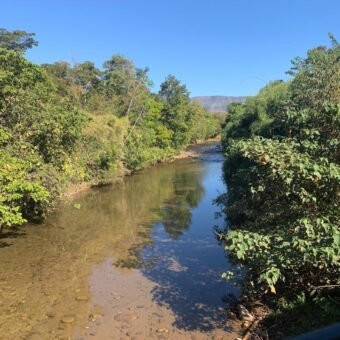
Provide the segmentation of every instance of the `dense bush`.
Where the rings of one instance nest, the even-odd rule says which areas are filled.
[[[321,47],[309,51],[306,59],[296,59],[290,72],[293,79],[286,83],[280,82],[271,83],[243,105],[235,105],[229,113],[224,130],[223,144],[227,154],[227,160],[225,166],[225,176],[229,192],[219,197],[218,201],[224,205],[228,221],[227,230],[221,233],[230,256],[246,267],[245,291],[256,296],[271,296],[278,306],[284,301],[292,302],[297,300],[302,296],[320,298],[325,292],[334,294],[339,286],[340,235],[339,222],[339,181],[340,177],[339,158],[340,106],[340,47],[334,40],[331,48]]]
[[[11,154],[9,143],[13,142],[12,137],[8,130],[0,128],[0,233],[3,228],[10,227],[14,225],[18,225],[26,222],[26,218],[41,217],[44,211],[44,204],[48,203],[49,194],[39,179],[34,172],[35,164],[31,161],[26,161]]]

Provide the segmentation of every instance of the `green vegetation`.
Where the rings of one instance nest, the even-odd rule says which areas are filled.
[[[23,57],[24,52],[37,44],[30,32],[0,30],[0,230],[21,224],[25,221],[43,217],[48,207],[69,185],[88,181],[93,183],[106,182],[125,171],[132,172],[170,158],[191,143],[214,136],[219,133],[220,123],[200,106],[189,101],[189,91],[175,77],[169,76],[162,85],[160,93],[156,94],[150,92],[151,81],[148,76],[148,69],[137,68],[131,61],[120,55],[115,55],[103,64],[103,70],[99,70],[92,62],[88,61],[72,66],[64,61],[39,66],[31,63]]]
[[[9,50],[13,50],[21,54],[23,54],[26,50],[38,45],[38,43],[34,38],[35,34],[33,33],[28,33],[24,31],[18,30],[13,31],[9,31],[3,28],[0,28],[0,48],[9,49]]]
[[[339,224],[339,182],[340,176],[339,157],[340,105],[340,47],[332,36],[332,48],[319,47],[309,51],[306,59],[296,58],[289,73],[293,78],[287,82],[278,81],[271,83],[252,98],[248,98],[245,104],[234,104],[230,107],[223,133],[223,145],[227,155],[224,174],[228,187],[228,193],[220,196],[217,201],[224,206],[227,218],[227,228],[219,235],[225,240],[228,253],[235,261],[245,268],[244,292],[249,296],[265,299],[276,311],[277,315],[286,313],[292,315],[293,305],[302,311],[301,305],[315,308],[319,316],[315,319],[320,322],[339,320],[339,286],[340,233]],[[318,325],[307,320],[305,326]]]

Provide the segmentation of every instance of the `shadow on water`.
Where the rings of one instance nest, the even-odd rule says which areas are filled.
[[[213,162],[208,162],[202,166],[201,171],[179,173],[173,181],[175,196],[172,200],[166,202],[161,209],[160,220],[153,225],[153,230],[149,244],[130,248],[131,258],[118,261],[116,265],[120,267],[131,268],[138,268],[144,276],[156,284],[152,291],[153,299],[158,305],[170,308],[175,315],[174,327],[187,331],[198,330],[202,332],[208,332],[218,328],[227,331],[226,324],[226,309],[227,305],[224,297],[230,294],[237,294],[237,289],[221,280],[221,273],[228,269],[229,264],[224,255],[222,247],[218,243],[214,236],[213,227],[216,223],[223,223],[222,218],[217,212],[217,207],[213,205],[213,200],[217,195],[218,191],[224,191],[224,185],[221,179],[221,161],[215,158]]]
[[[0,239],[0,248],[3,248],[11,246],[11,244],[7,242],[1,241]]]
[[[25,237],[26,235],[27,234],[23,231],[17,228],[13,228],[10,230],[3,230],[0,234],[0,248],[10,247],[13,243],[10,243],[9,240],[11,239],[15,239],[21,237]]]
[[[221,290],[219,277],[215,270],[209,268],[206,264],[202,264],[196,257],[197,253],[205,252],[204,245],[198,242],[195,244],[190,243],[192,257],[187,257],[187,252],[179,247],[174,247],[175,257],[168,257],[160,258],[159,253],[149,260],[158,263],[151,268],[148,266],[144,268],[143,272],[146,277],[157,283],[157,286],[152,291],[154,301],[161,305],[168,305],[176,315],[174,326],[180,329],[189,330],[198,330],[206,332],[218,328],[225,328],[225,309],[223,308]]]

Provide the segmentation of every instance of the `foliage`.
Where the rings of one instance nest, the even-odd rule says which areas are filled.
[[[11,141],[11,136],[9,132],[4,129],[0,128],[0,216],[0,233],[6,227],[12,227],[26,222],[25,218],[41,216],[43,212],[42,205],[48,202],[48,193],[39,180],[35,180],[32,171],[33,165],[18,158],[12,156],[6,152],[6,144]]]
[[[65,155],[73,150],[76,142],[80,136],[82,127],[86,120],[85,115],[77,111],[65,100],[59,98],[53,85],[39,66],[34,65],[15,52],[2,49],[0,49],[0,122],[2,126],[10,129],[13,136],[20,139],[21,141],[29,143],[38,150],[45,162],[57,165],[61,164]]]
[[[282,120],[285,118],[282,116],[285,105],[288,99],[288,84],[281,81],[276,81],[270,83],[259,92],[257,96],[253,97],[248,97],[245,104],[237,103],[230,104],[228,111],[223,132],[224,136],[223,141],[223,146],[226,147],[230,144],[230,140],[234,139],[249,138],[258,135],[269,137],[273,135],[282,134]]]
[[[134,123],[134,128],[131,128],[129,134],[126,139],[124,144],[125,156],[124,160],[126,168],[131,171],[135,171],[148,166],[153,165],[160,161],[164,161],[174,155],[175,151],[172,147],[172,138],[173,132],[164,125],[161,120],[161,113],[163,106],[161,102],[151,97],[144,98],[144,105],[143,109],[145,113],[141,116],[136,117]]]
[[[179,149],[186,145],[190,140],[189,130],[192,123],[192,113],[189,109],[190,100],[189,99],[189,93],[185,85],[182,85],[173,75],[169,75],[161,85],[161,88],[159,94],[164,103],[162,114],[162,119],[163,123],[168,129],[172,131],[172,144],[175,149]]]
[[[228,156],[224,171],[229,193],[220,196],[218,200],[225,208],[228,220],[228,229],[220,234],[225,240],[227,249],[231,257],[246,266],[247,270],[245,286],[251,294],[263,296],[271,293],[273,298],[277,303],[283,295],[288,303],[303,294],[307,297],[317,293],[321,297],[324,291],[339,286],[340,241],[339,214],[339,185],[340,173],[338,153],[340,124],[340,104],[338,87],[340,83],[340,48],[336,43],[330,48],[322,47],[309,51],[306,60],[295,59],[291,72],[293,79],[287,83],[275,82],[268,85],[256,97],[248,99],[244,105],[234,106],[228,116],[224,130],[223,144]]]
[[[111,115],[107,114],[103,115],[91,116],[90,120],[87,125],[83,130],[81,139],[78,145],[77,152],[73,155],[73,159],[77,158],[76,167],[73,166],[74,162],[70,162],[67,168],[71,178],[75,178],[78,181],[84,181],[109,179],[110,177],[114,177],[119,168],[119,164],[123,154],[123,141],[126,136],[129,126],[129,122],[127,118],[121,119]]]
[[[132,62],[120,55],[114,55],[112,58],[104,63],[104,68],[105,68],[103,80],[103,85],[105,93],[108,98],[116,97],[117,111],[116,111],[119,116],[125,115],[128,116],[132,110],[139,111],[140,107],[141,96],[147,92],[148,86],[152,84],[147,75],[148,71],[148,68],[142,69],[136,68]]]
[[[0,151],[0,229],[22,224],[27,219],[43,216],[47,208],[69,184],[77,184],[83,181],[89,181],[96,183],[109,181],[126,170],[135,171],[168,159],[189,143],[215,135],[219,129],[219,123],[200,106],[190,104],[188,90],[173,77],[166,80],[161,90],[162,96],[150,92],[151,81],[148,76],[148,68],[138,68],[131,61],[120,55],[113,55],[103,66],[103,71],[99,70],[90,60],[73,65],[63,61],[52,64],[35,65],[23,57],[24,51],[38,43],[33,39],[34,34],[18,31],[9,32],[3,29],[0,32],[0,143],[2,147]]]
[[[26,32],[21,30],[16,30],[11,32],[3,28],[0,28],[0,47],[5,49],[12,50],[18,53],[23,54],[26,50],[38,45],[38,42],[34,38],[35,34]]]
[[[214,137],[220,132],[220,122],[218,117],[214,116],[206,111],[202,106],[197,104],[197,102],[191,102],[189,106],[191,113],[192,118],[195,123],[191,126],[190,130],[190,134],[191,142],[194,142],[198,140],[203,140]]]

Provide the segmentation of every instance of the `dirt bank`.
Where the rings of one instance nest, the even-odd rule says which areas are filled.
[[[194,144],[189,145],[186,149],[182,151],[177,155],[172,158],[175,159],[195,158],[198,158],[203,154],[209,151],[210,150],[212,145],[220,144],[221,140],[221,136],[217,136],[217,137],[206,140],[200,140],[198,141]]]

